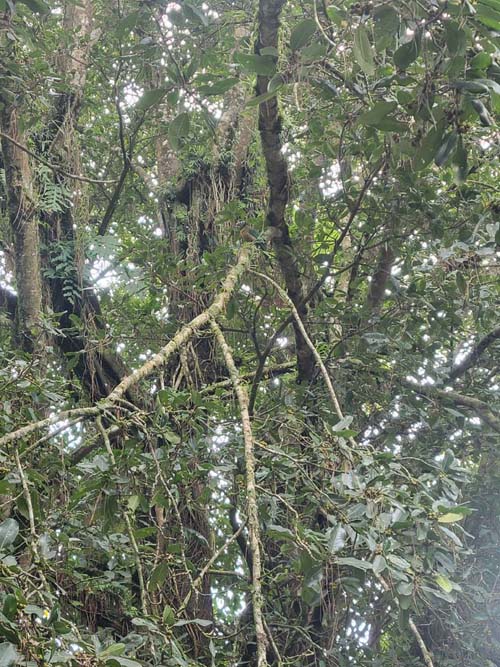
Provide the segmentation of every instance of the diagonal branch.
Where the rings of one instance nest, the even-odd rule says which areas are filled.
[[[485,350],[493,343],[500,338],[500,326],[498,326],[481,339],[479,341],[464,359],[458,364],[453,367],[449,374],[448,379],[450,380],[454,380],[461,376],[470,368],[475,365]]]
[[[116,180],[105,180],[89,178],[79,174],[73,174],[46,160],[36,153],[32,151],[23,144],[19,142],[13,137],[5,133],[0,131],[0,137],[11,143],[20,150],[33,158],[40,163],[52,170],[52,171],[72,180],[93,184],[109,184],[116,183]]]
[[[495,415],[488,404],[476,398],[463,395],[454,391],[447,391],[435,387],[425,386],[418,386],[409,380],[401,379],[400,383],[417,393],[428,398],[450,403],[467,408],[475,412],[490,426],[496,431],[500,433],[500,418]]]
[[[245,244],[241,249],[236,263],[229,271],[222,285],[221,289],[210,306],[180,329],[172,339],[156,354],[149,360],[121,381],[108,396],[95,405],[90,407],[64,411],[42,420],[31,423],[12,432],[0,437],[0,447],[10,442],[16,441],[38,430],[46,428],[65,419],[81,416],[96,416],[111,408],[125,396],[129,390],[151,374],[156,369],[162,366],[198,331],[224,312],[240,277],[249,266],[252,254],[253,245]]]
[[[306,331],[297,309],[284,290],[270,277],[256,271],[252,271],[257,275],[263,279],[269,281],[275,288],[291,309],[293,317],[305,340],[320,370],[326,385],[331,401],[340,420],[344,420],[344,415],[328,371],[322,359],[313,342]],[[352,446],[356,448],[356,441],[350,436],[349,440]]]

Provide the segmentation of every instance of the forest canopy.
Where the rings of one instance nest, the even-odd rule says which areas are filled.
[[[500,133],[500,0],[177,0],[0,0],[0,666],[206,667],[500,667],[500,400],[499,367]]]

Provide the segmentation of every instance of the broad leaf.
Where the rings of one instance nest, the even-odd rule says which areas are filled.
[[[311,19],[305,19],[295,26],[291,33],[290,42],[290,48],[294,51],[299,50],[307,44],[314,34],[317,28],[315,21]]]
[[[353,53],[356,60],[363,71],[370,76],[374,74],[375,70],[375,65],[372,47],[366,29],[362,26],[358,26],[354,33]]]

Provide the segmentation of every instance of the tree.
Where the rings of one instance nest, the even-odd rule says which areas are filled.
[[[499,211],[497,118],[500,111],[499,0],[309,3],[261,0],[239,4],[119,0],[0,0],[1,282],[0,451],[2,466],[0,665],[320,665],[500,665],[498,610],[499,485],[498,288]]]

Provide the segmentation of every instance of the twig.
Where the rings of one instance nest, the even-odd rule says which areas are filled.
[[[36,564],[40,567],[41,559],[38,550],[38,536],[36,530],[34,511],[30,492],[27,479],[19,457],[18,449],[16,447],[14,454],[17,467],[23,490],[23,494],[27,505],[31,539],[30,547]],[[50,593],[50,588],[42,568],[38,567],[38,573],[42,582],[48,593]]]
[[[257,653],[257,667],[267,667],[266,651],[267,639],[263,615],[263,600],[261,579],[262,573],[260,546],[260,532],[256,490],[254,442],[248,407],[248,394],[241,380],[230,348],[220,328],[213,318],[210,323],[213,332],[221,350],[237,396],[240,412],[243,433],[246,470],[247,515],[248,519],[249,546],[252,553],[252,603],[256,637]]]
[[[246,524],[242,524],[239,528],[213,555],[202,569],[192,584],[193,589],[198,588],[204,577],[209,572],[211,567],[215,562],[224,552],[229,546],[233,542],[238,538]],[[185,609],[191,597],[192,591],[191,589],[186,595],[179,610],[179,612]]]
[[[18,148],[49,168],[53,171],[61,174],[67,178],[91,184],[111,184],[116,183],[116,179],[110,180],[106,180],[94,179],[83,176],[70,173],[55,165],[49,162],[32,151],[9,135],[0,131],[0,136],[13,144]]]
[[[433,399],[437,399],[443,401],[448,402],[471,409],[475,412],[496,431],[500,432],[500,419],[491,410],[488,404],[476,398],[463,395],[453,391],[446,391],[435,387],[415,385],[413,382],[402,378],[399,382],[406,387],[423,396]]]

